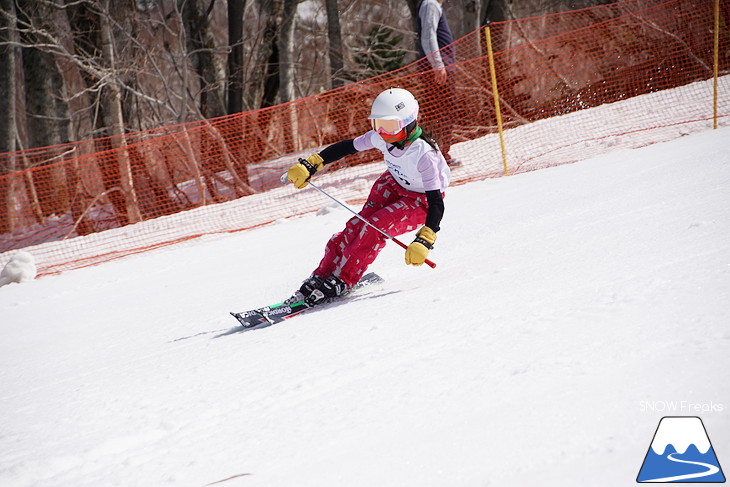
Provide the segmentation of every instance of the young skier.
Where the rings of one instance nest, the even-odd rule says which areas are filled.
[[[335,143],[295,164],[288,170],[287,177],[298,190],[306,187],[311,177],[326,164],[336,161],[347,155],[371,149],[379,149],[382,153],[388,169],[375,182],[367,200],[359,214],[375,226],[393,237],[420,228],[414,241],[408,247],[405,254],[406,264],[419,266],[423,264],[435,242],[444,210],[443,193],[450,181],[450,170],[436,143],[424,133],[417,121],[419,106],[413,95],[405,89],[391,88],[379,94],[373,103],[369,118],[372,130],[358,137]],[[312,307],[327,298],[339,296],[354,286],[385,245],[386,237],[354,216],[347,223],[343,231],[333,235],[326,245],[324,256],[319,265],[287,302],[303,302]]]

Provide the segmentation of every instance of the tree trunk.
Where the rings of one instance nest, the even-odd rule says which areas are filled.
[[[244,85],[245,75],[243,38],[244,16],[247,0],[228,0],[228,32],[230,51],[228,58],[227,110],[229,115],[242,112],[244,108]],[[235,142],[239,135],[245,132],[244,123],[245,117],[235,117],[230,120],[235,126],[231,132],[225,132],[226,139],[233,133],[233,140],[226,140],[227,145],[233,153],[235,159],[241,161],[245,160],[243,144]],[[241,164],[233,171],[234,176],[240,173],[244,182],[248,184],[248,164]]]
[[[412,17],[412,24],[413,30],[415,33],[416,29],[418,12],[418,7],[421,1],[422,0],[407,0],[406,3],[408,7]],[[418,52],[418,46],[416,46],[416,52]],[[417,38],[415,42],[418,42]]]
[[[125,200],[126,215],[128,223],[138,223],[141,219],[136,194],[134,187],[129,155],[126,149],[124,122],[121,101],[121,88],[116,69],[115,49],[110,17],[110,0],[103,0],[103,11],[99,17],[100,21],[100,29],[102,61],[103,65],[112,74],[110,82],[103,87],[101,99],[102,110],[106,118],[105,123],[109,128],[112,136],[111,143],[116,153],[120,182],[120,187]]]
[[[25,27],[21,32],[25,92],[26,119],[29,148],[56,146],[68,143],[71,137],[70,112],[67,101],[65,82],[52,51],[39,47],[48,41],[39,35],[38,31],[53,33],[56,25],[52,22],[56,10],[47,3],[24,0],[18,0],[19,18]],[[45,197],[40,199],[43,215],[62,214],[69,210],[70,200],[64,163],[58,165],[60,153],[48,158],[49,169],[38,170],[34,180],[41,187]],[[67,152],[69,148],[65,147],[60,151]]]
[[[3,115],[0,119],[0,154],[16,151],[17,132],[15,115],[16,111],[16,63],[17,49],[15,45],[17,38],[14,0],[0,0],[0,8],[2,12],[0,16],[0,67],[0,111]],[[0,176],[16,170],[15,158],[0,159]]]
[[[299,0],[284,0],[284,7],[279,40],[278,42],[280,83],[279,88],[279,103],[285,103],[295,99],[295,72],[296,74],[294,53],[296,50],[294,44],[295,38],[294,33],[296,21],[296,11]]]
[[[250,89],[246,98],[246,104],[249,109],[253,110],[275,104],[279,84],[278,71],[279,56],[278,49],[278,40],[283,14],[283,0],[257,0],[261,17],[266,18],[266,23],[262,34],[262,38],[254,58],[254,66],[250,78]]]
[[[0,70],[0,113],[4,114],[0,119],[0,153],[9,153],[4,157],[0,159],[0,215],[0,234],[13,232],[15,226],[13,206],[13,195],[16,189],[13,176],[2,177],[17,170],[16,157],[12,154],[16,149],[16,142],[17,132],[15,116],[16,78],[16,62],[17,48],[13,46],[17,40],[14,0],[0,0],[0,7],[3,13],[0,17]]]
[[[92,123],[98,137],[111,137],[97,139],[97,148],[100,153],[105,153],[104,158],[98,161],[102,175],[103,183],[109,199],[116,211],[120,226],[140,221],[141,217],[136,199],[128,153],[124,148],[124,124],[121,103],[121,89],[115,56],[115,49],[110,16],[110,0],[103,0],[101,4],[86,2],[71,3],[67,8],[71,29],[74,34],[73,41],[75,54],[97,68],[81,70],[81,74],[89,94],[89,106],[93,108],[94,118]]]
[[[484,0],[485,5],[483,5],[481,10],[482,14],[481,22],[488,20],[492,22],[499,22],[508,20],[510,18],[509,7],[505,0]]]
[[[327,15],[327,22],[328,32],[330,72],[332,82],[331,87],[336,88],[341,86],[345,83],[342,77],[344,67],[343,58],[343,49],[337,0],[325,0]]]
[[[200,110],[203,117],[207,119],[226,115],[225,93],[226,83],[225,65],[221,54],[216,52],[217,47],[206,7],[206,3],[202,0],[178,0],[178,8],[180,9],[186,34],[188,52],[200,81]]]
[[[243,17],[246,5],[246,0],[228,0],[228,32],[230,51],[228,58],[227,113],[231,114],[243,111],[244,64],[243,63],[244,52],[243,39]]]
[[[226,76],[225,65],[222,55],[216,52],[217,46],[206,8],[206,3],[202,0],[178,0],[186,35],[188,52],[200,81],[200,110],[204,119],[210,119],[226,115],[226,105],[225,101],[226,87]],[[235,181],[243,181],[229,162],[228,145],[219,148],[219,140],[206,130],[201,133],[201,151],[203,174],[211,196],[217,201],[223,200],[217,194],[217,186],[215,182],[216,172],[227,168]],[[207,203],[205,198],[200,204]]]
[[[25,86],[25,102],[28,130],[28,147],[32,148],[56,145],[70,141],[70,124],[68,107],[63,108],[66,99],[64,82],[52,51],[39,46],[47,43],[47,39],[37,33],[42,30],[51,33],[55,30],[51,20],[55,14],[47,3],[30,0],[17,0],[20,24],[24,27],[21,31],[24,82]],[[61,115],[57,120],[55,115]]]

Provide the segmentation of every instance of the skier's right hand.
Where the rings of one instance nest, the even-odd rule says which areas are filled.
[[[304,159],[300,158],[298,163],[293,165],[287,172],[287,177],[294,185],[298,190],[306,187],[312,175],[313,175],[324,166],[324,160],[319,154],[315,153]]]

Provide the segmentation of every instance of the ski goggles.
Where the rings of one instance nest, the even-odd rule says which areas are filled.
[[[385,133],[389,134],[394,135],[400,132],[405,126],[402,120],[396,119],[382,119],[374,118],[370,120],[373,130],[379,133]]]

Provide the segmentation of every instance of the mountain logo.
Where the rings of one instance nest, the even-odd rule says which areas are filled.
[[[654,483],[677,482],[700,483],[724,483],[726,480],[702,421],[699,417],[676,417],[668,416],[661,419],[636,480],[639,483]]]

